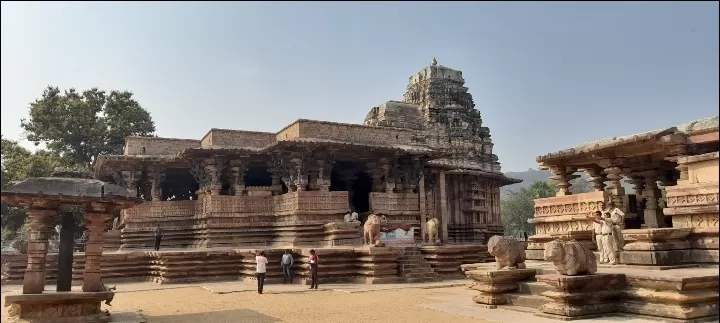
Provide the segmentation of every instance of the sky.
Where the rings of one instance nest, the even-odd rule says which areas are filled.
[[[17,140],[24,138],[19,121],[27,116],[29,103],[40,97],[45,86],[82,89],[129,90],[151,114],[160,137],[200,139],[211,127],[275,132],[299,118],[361,124],[371,108],[390,100],[402,100],[410,76],[437,58],[439,64],[463,71],[466,84],[491,134],[504,171],[520,171],[536,167],[535,157],[593,140],[626,135],[677,125],[696,119],[718,115],[719,43],[718,2],[217,2],[1,2],[1,126],[3,136]]]

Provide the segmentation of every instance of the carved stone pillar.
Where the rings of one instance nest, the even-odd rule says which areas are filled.
[[[572,172],[570,172],[563,166],[554,166],[549,168],[552,175],[550,178],[556,182],[558,187],[558,191],[556,196],[562,196],[571,195],[570,188],[571,184],[569,183],[572,179],[577,177],[577,175],[572,175]]]
[[[679,176],[678,180],[689,180],[688,165],[678,164],[675,169],[677,169],[679,172]]]
[[[658,203],[661,196],[661,193],[657,185],[658,176],[657,172],[649,171],[642,174],[645,180],[645,186],[642,194],[645,199],[644,219],[646,227],[651,228],[658,228],[665,227],[664,217],[663,212]]]
[[[605,181],[607,180],[606,176],[602,173],[602,169],[598,168],[587,168],[582,170],[588,175],[588,180],[592,185],[595,191],[605,191]]]
[[[245,195],[246,189],[244,179],[246,169],[244,164],[240,162],[236,162],[232,167],[232,171],[234,182],[233,188],[235,196],[241,196]]]
[[[110,219],[109,213],[101,213],[85,212],[85,225],[87,228],[87,233],[88,239],[85,248],[85,266],[83,276],[83,283],[82,290],[85,292],[98,292],[102,291],[101,274],[101,268],[103,244],[103,236],[105,229],[105,222]]]
[[[288,192],[295,192],[296,190],[296,185],[292,179],[291,181],[291,178],[287,176],[281,178],[282,182],[284,183],[288,190]]]
[[[316,181],[316,185],[319,191],[323,191],[328,192],[331,183],[331,179],[330,179],[332,167],[332,162],[327,164],[325,160],[317,160],[318,173],[318,177]]]
[[[373,162],[371,163],[367,163],[367,169],[369,170],[369,174],[372,179],[372,192],[383,192],[384,190],[383,184],[382,180],[384,175],[384,171],[381,165],[377,163]]]
[[[27,269],[26,267],[23,283],[23,294],[40,294],[43,292],[45,283],[45,272],[49,233],[53,230],[57,214],[56,210],[31,209],[26,212],[30,221],[28,226],[29,236],[27,250]]]
[[[615,206],[622,209],[624,203],[623,199],[625,195],[625,191],[621,184],[622,174],[622,169],[618,167],[610,167],[605,170],[607,177],[610,182],[611,194],[611,198],[614,205]]]
[[[420,227],[421,239],[425,240],[425,224],[427,221],[426,204],[426,200],[425,181],[424,174],[422,171],[419,176],[420,176],[418,184],[419,205],[420,217]]]
[[[210,195],[219,195],[221,187],[218,169],[216,164],[208,163],[205,167],[206,176],[209,178],[209,184],[205,191],[210,191]]]
[[[386,193],[391,193],[394,191],[395,187],[395,179],[391,177],[391,165],[389,164],[389,160],[385,158],[381,158],[383,159],[380,159],[382,171],[383,171],[384,189]]]
[[[448,213],[447,202],[446,181],[445,170],[439,170],[439,192],[441,219],[442,239],[447,242],[448,232],[448,226],[449,218]]]
[[[644,208],[645,201],[644,203],[643,193],[645,185],[645,181],[642,176],[636,174],[632,174],[628,176],[630,180],[625,180],[634,186],[633,189],[635,193],[638,212],[641,212]]]
[[[151,197],[152,201],[162,201],[162,192],[161,185],[164,180],[165,176],[165,170],[161,167],[156,167],[150,170],[149,178],[151,187]]]
[[[299,157],[291,160],[295,166],[295,170],[296,174],[294,177],[294,182],[297,191],[306,191],[308,183],[307,172],[307,166],[304,159]]]

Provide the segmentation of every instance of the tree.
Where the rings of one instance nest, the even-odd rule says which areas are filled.
[[[534,234],[534,225],[526,221],[534,217],[534,200],[540,198],[554,197],[558,190],[557,186],[553,183],[545,181],[537,181],[528,188],[523,188],[516,192],[513,192],[507,197],[501,201],[501,220],[505,228],[505,234],[512,236],[520,236],[524,231],[529,235]]]
[[[2,161],[1,168],[2,174],[0,186],[3,190],[10,186],[14,181],[21,181],[29,177],[35,177],[50,176],[58,168],[67,166],[66,161],[46,151],[40,151],[33,153],[21,146],[17,142],[3,138],[2,141],[0,160]],[[24,209],[10,206],[5,203],[0,203],[0,207],[2,231],[2,245],[5,246],[14,238],[25,222],[26,214]]]
[[[148,111],[141,107],[139,103],[133,99],[131,91],[111,91],[107,96],[105,91],[94,88],[79,93],[73,88],[62,92],[56,87],[48,87],[43,92],[42,96],[30,105],[29,119],[21,119],[21,127],[27,132],[27,139],[37,145],[45,143],[49,151],[58,156],[66,158],[74,164],[93,166],[97,156],[103,154],[123,154],[124,141],[127,136],[152,136],[155,130],[155,126]]]
[[[570,191],[573,195],[574,194],[586,193],[594,191],[594,189],[587,180],[583,177],[579,177],[570,181],[571,186],[570,187]]]

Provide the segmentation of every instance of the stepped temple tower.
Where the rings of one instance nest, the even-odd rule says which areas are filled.
[[[164,228],[165,236],[163,243],[175,247],[312,246],[351,245],[362,244],[358,230],[341,230],[327,224],[344,222],[344,215],[357,211],[361,222],[371,213],[386,215],[388,227],[402,228],[420,239],[426,221],[432,218],[439,219],[441,240],[447,243],[480,244],[492,235],[502,234],[503,230],[500,220],[500,186],[520,182],[502,175],[488,127],[484,126],[460,71],[440,65],[433,59],[432,64],[411,76],[403,101],[389,101],[371,109],[362,125],[300,119],[274,133],[212,128],[203,138],[196,140],[150,137],[127,137],[124,154],[99,156],[95,169],[97,177],[126,187],[130,195],[144,198],[147,202],[124,211],[117,226],[123,248],[144,248],[152,245],[152,231],[157,227]]]

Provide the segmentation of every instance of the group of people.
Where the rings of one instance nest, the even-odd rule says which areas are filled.
[[[263,293],[264,282],[267,268],[268,260],[264,251],[260,251],[256,257],[256,270],[258,293],[261,294]],[[286,250],[282,256],[280,261],[283,274],[283,284],[292,284],[292,279],[291,268],[294,264],[294,260],[290,250]],[[315,250],[311,248],[309,260],[311,285],[309,289],[318,289],[318,257]]]
[[[619,259],[619,251],[623,249],[624,245],[624,241],[622,233],[624,222],[624,213],[616,207],[610,201],[607,208],[602,211],[596,211],[587,215],[594,223],[593,231],[593,241],[596,242],[600,256],[599,263],[607,263],[613,265],[617,264]]]

